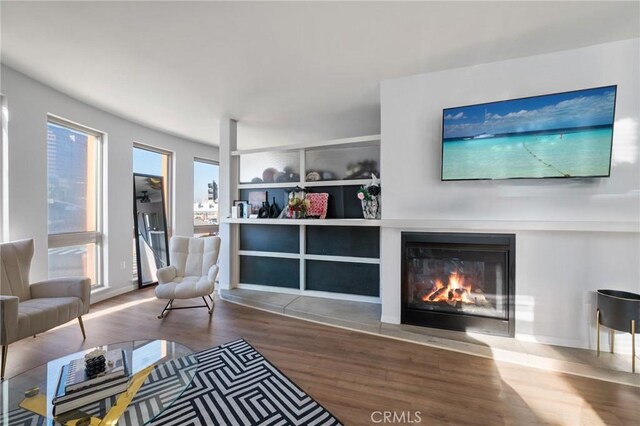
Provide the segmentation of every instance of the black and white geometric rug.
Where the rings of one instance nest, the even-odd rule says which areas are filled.
[[[154,369],[118,421],[119,426],[148,424],[153,426],[266,425],[340,425],[339,421],[329,412],[290,380],[244,340],[235,341],[161,364]],[[19,409],[9,413],[8,424],[24,426],[43,426],[48,424],[45,418],[26,410]],[[86,414],[102,418],[116,402],[116,396],[86,406],[81,409]],[[146,423],[159,406],[171,405],[150,423]]]
[[[189,388],[166,410],[150,424],[155,426],[214,425],[340,425],[339,421],[329,412],[290,380],[244,340],[241,339],[194,354],[198,360],[197,372]]]

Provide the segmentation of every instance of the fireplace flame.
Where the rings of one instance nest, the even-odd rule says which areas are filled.
[[[442,302],[447,303],[451,305],[455,305],[459,303],[468,304],[482,304],[487,302],[485,298],[480,291],[474,292],[472,283],[465,283],[465,276],[458,271],[452,271],[448,278],[446,286],[440,279],[436,279],[432,288],[421,298],[423,302],[435,303]]]

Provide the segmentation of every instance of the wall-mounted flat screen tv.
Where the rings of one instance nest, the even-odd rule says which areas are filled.
[[[493,179],[609,177],[610,171],[614,118],[617,85],[582,90],[444,109],[442,129],[442,164],[441,177],[442,181]]]

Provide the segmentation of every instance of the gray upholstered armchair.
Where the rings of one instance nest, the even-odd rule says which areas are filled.
[[[85,277],[60,278],[29,284],[29,272],[34,250],[34,241],[30,239],[0,244],[0,343],[2,347],[1,376],[3,380],[9,344],[29,336],[35,335],[77,318],[84,338],[86,337],[81,315],[88,313],[90,304],[91,280]]]
[[[199,238],[191,237],[173,236],[170,241],[169,247],[170,257],[170,266],[157,270],[158,285],[155,289],[156,298],[169,300],[158,318],[163,319],[171,310],[198,307],[207,307],[210,316],[212,314],[214,301],[211,295],[215,289],[215,282],[219,271],[217,263],[221,241],[220,237],[215,236]],[[203,298],[204,305],[180,307],[173,307],[174,299],[190,299],[192,298]],[[211,302],[211,307],[207,299]]]

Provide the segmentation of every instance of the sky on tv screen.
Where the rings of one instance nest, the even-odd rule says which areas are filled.
[[[446,109],[443,112],[444,120],[443,135],[444,139],[471,137],[486,134],[492,135],[565,129],[613,124],[615,94],[617,90],[614,86],[549,95]]]

